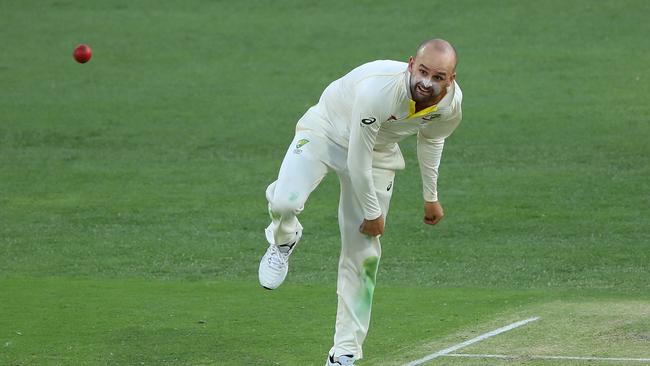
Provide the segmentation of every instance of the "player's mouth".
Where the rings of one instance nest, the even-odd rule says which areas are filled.
[[[427,95],[431,95],[433,91],[433,89],[427,89],[422,87],[420,83],[416,84],[416,89],[420,94]]]

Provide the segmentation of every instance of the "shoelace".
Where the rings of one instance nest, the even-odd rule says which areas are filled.
[[[289,255],[289,253],[283,253],[276,245],[270,246],[271,254],[268,259],[269,264],[272,268],[277,270],[281,269],[286,266]]]

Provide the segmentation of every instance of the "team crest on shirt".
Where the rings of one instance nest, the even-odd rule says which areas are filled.
[[[309,140],[307,139],[301,139],[297,142],[296,147],[298,149],[300,148],[309,142]]]
[[[310,142],[308,139],[300,139],[296,144],[295,149],[292,151],[296,154],[298,154],[302,153],[302,149],[301,148],[305,145]]]

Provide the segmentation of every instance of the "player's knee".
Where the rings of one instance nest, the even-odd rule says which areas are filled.
[[[297,215],[302,209],[302,203],[298,201],[297,197],[290,196],[286,197],[281,197],[276,196],[270,203],[270,208],[273,213],[283,216],[290,216]]]

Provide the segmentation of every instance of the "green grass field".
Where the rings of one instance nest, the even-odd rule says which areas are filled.
[[[296,122],[329,82],[364,62],[377,59],[406,60],[421,41],[434,35],[453,41],[459,52],[458,80],[464,92],[463,123],[446,144],[438,189],[447,216],[435,229],[422,224],[421,188],[413,138],[402,144],[408,168],[398,175],[385,236],[372,324],[361,365],[401,365],[525,317],[542,316],[541,320],[458,352],[525,356],[515,359],[492,360],[449,357],[430,361],[427,365],[638,365],[650,362],[538,360],[525,355],[650,358],[650,49],[648,45],[650,2],[637,0],[399,2],[387,1],[127,1],[0,1],[0,354],[0,365],[322,365],[331,345],[336,305],[335,283],[339,244],[336,216],[339,183],[330,175],[312,196],[301,219],[306,229],[299,249],[294,253],[288,282],[275,292],[262,291],[257,284],[257,266],[266,246],[263,233],[267,218],[264,189],[275,177]],[[71,52],[78,43],[88,43],[95,51],[89,64],[75,64]]]

